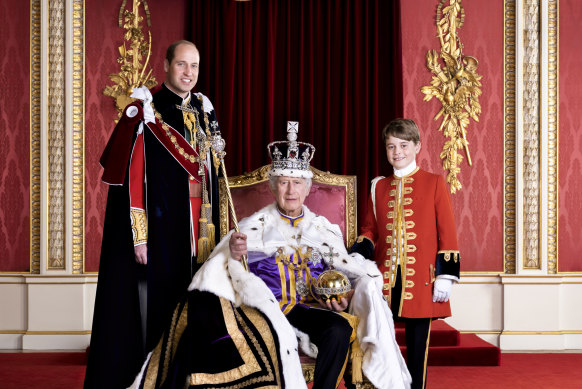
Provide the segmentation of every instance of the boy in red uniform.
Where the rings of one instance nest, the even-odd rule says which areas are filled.
[[[351,251],[360,253],[367,258],[375,260],[384,277],[383,293],[391,308],[395,321],[403,321],[405,325],[407,356],[407,365],[412,377],[412,388],[426,388],[426,372],[430,327],[432,319],[451,316],[449,297],[452,284],[459,281],[460,271],[460,258],[453,212],[451,202],[443,176],[430,173],[417,167],[415,158],[421,147],[418,126],[411,119],[395,119],[383,129],[382,138],[386,148],[387,158],[395,173],[389,177],[377,177],[372,182],[366,217],[359,236]]]

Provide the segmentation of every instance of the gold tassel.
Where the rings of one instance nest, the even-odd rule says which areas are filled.
[[[216,244],[215,239],[215,227],[212,221],[212,206],[209,201],[208,191],[206,185],[206,178],[203,164],[200,163],[202,188],[202,199],[203,201],[201,205],[199,223],[199,237],[198,242],[197,263],[200,264],[204,263],[209,257]],[[205,112],[205,114],[206,123],[207,121]],[[203,151],[205,154],[207,151]]]
[[[211,205],[207,203],[201,205],[201,208],[199,222],[199,237],[198,242],[197,263],[204,263],[209,257],[215,246],[215,228],[211,218]]]
[[[202,237],[198,239],[198,244],[197,263],[200,264],[204,263],[208,258],[213,248],[212,248],[208,237]]]
[[[210,241],[211,246],[211,250],[213,250],[216,244],[215,241],[215,227],[213,223],[212,222],[208,222],[210,223],[207,223],[208,235],[208,237]]]
[[[356,337],[352,344],[351,356],[352,378],[352,383],[354,384],[363,383],[363,373],[362,369],[363,353],[360,347],[359,341]]]

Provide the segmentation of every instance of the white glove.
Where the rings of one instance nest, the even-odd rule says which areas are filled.
[[[434,283],[433,302],[445,302],[449,301],[452,284],[452,280],[447,278],[437,278]]]

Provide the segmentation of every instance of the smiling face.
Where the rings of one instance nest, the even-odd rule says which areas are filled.
[[[195,46],[188,44],[180,44],[175,48],[173,60],[169,64],[167,58],[164,62],[164,69],[166,73],[165,83],[168,88],[183,98],[187,96],[189,92],[193,89],[197,82],[199,70],[200,57],[198,51]]]
[[[400,170],[411,164],[415,159],[421,148],[420,142],[416,143],[398,138],[391,135],[386,139],[386,143],[385,143],[388,162],[392,165],[395,170]]]
[[[305,199],[309,193],[309,188],[305,179],[304,178],[288,177],[277,177],[274,185],[271,189],[280,211],[286,215],[292,217],[300,216],[302,212],[302,207]]]

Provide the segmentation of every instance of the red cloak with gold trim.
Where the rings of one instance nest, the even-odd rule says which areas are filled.
[[[109,189],[105,219],[90,349],[84,388],[125,388],[130,386],[141,367],[148,351],[154,348],[160,339],[164,328],[171,318],[174,309],[185,293],[194,271],[191,252],[189,176],[185,169],[160,141],[148,126],[143,126],[143,135],[145,159],[145,204],[147,215],[147,237],[148,265],[144,266],[136,263],[130,216],[129,163],[140,120],[144,114],[140,111],[133,119],[120,121],[114,132],[101,160],[104,167],[111,167],[116,178],[121,177],[120,185],[110,185]],[[183,112],[175,106],[181,104],[182,98],[163,86],[153,93],[153,104],[167,124],[184,134]],[[139,279],[147,279],[147,329],[145,351],[143,344],[138,288]],[[217,205],[217,176],[211,163],[211,204]],[[202,103],[194,97],[191,104],[202,113]],[[218,207],[213,207],[213,220],[218,221]],[[211,124],[217,119],[213,110],[209,115]]]

